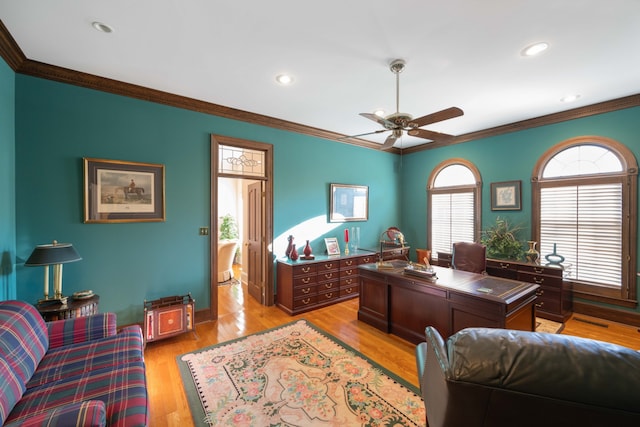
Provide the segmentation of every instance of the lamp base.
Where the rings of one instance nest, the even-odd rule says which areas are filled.
[[[39,299],[38,301],[38,305],[42,306],[53,305],[66,305],[68,298],[69,297],[63,296],[54,298]]]

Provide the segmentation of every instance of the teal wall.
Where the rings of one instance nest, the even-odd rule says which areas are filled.
[[[512,224],[522,224],[526,226],[526,238],[530,238],[531,204],[531,177],[535,164],[545,151],[556,144],[570,138],[587,135],[596,135],[611,138],[625,144],[634,154],[636,159],[640,159],[640,107],[627,109],[526,130],[412,154],[403,157],[402,182],[402,218],[403,230],[414,247],[427,247],[427,206],[426,187],[429,176],[433,168],[441,162],[450,158],[459,157],[470,161],[479,169],[483,183],[482,190],[482,219],[483,229],[491,225],[497,216],[507,218]],[[491,211],[490,202],[490,183],[510,180],[522,180],[522,211]]]
[[[16,298],[16,290],[15,257],[16,239],[15,214],[15,107],[15,73],[4,61],[0,61],[0,300]]]
[[[277,256],[285,252],[287,235],[293,234],[300,246],[309,238],[316,253],[324,251],[323,237],[340,237],[345,224],[327,223],[330,182],[366,185],[370,187],[370,216],[367,222],[348,224],[362,226],[362,246],[374,247],[381,230],[399,223],[399,175],[396,155],[166,106],[17,74],[15,96],[16,113],[15,173],[17,256],[25,260],[37,244],[49,243],[53,240],[73,243],[84,260],[64,266],[63,291],[67,294],[89,288],[101,296],[100,310],[117,312],[120,324],[142,321],[142,300],[191,292],[200,308],[209,306],[209,239],[198,235],[199,226],[209,226],[210,202],[210,133],[274,144],[274,250]],[[164,164],[166,176],[166,223],[83,224],[82,157],[110,159]],[[18,298],[33,302],[42,296],[42,269],[18,264],[17,269]]]

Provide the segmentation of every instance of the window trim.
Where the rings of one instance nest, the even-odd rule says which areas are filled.
[[[443,161],[433,168],[429,176],[426,189],[427,193],[427,246],[432,252],[432,258],[436,258],[437,254],[433,253],[432,243],[432,235],[431,231],[432,221],[431,217],[432,195],[437,194],[460,192],[472,190],[474,198],[474,238],[476,242],[480,241],[481,233],[482,194],[482,181],[480,173],[478,169],[474,164],[467,160],[462,158],[452,158]],[[469,169],[472,173],[476,183],[472,185],[465,185],[434,188],[435,180],[439,173],[447,167],[453,165],[460,165]]]
[[[571,138],[561,142],[548,149],[538,160],[534,167],[531,179],[532,189],[532,209],[531,218],[532,240],[540,241],[540,190],[542,186],[580,185],[613,180],[622,182],[622,213],[623,217],[622,246],[622,281],[620,290],[612,291],[603,286],[594,285],[576,280],[564,280],[571,285],[574,297],[626,307],[635,307],[637,303],[636,279],[637,247],[637,184],[638,166],[634,155],[625,145],[607,137],[589,135]],[[560,152],[579,145],[594,145],[607,149],[619,158],[623,172],[615,173],[575,175],[568,177],[543,178],[542,174],[549,161]]]

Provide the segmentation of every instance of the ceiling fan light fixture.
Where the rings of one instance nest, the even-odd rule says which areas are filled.
[[[386,113],[385,112],[384,110],[380,109],[378,109],[373,112],[376,116],[384,118]]]
[[[291,75],[285,74],[278,74],[275,79],[278,83],[285,86],[293,83],[293,78]]]
[[[98,31],[105,33],[111,33],[115,30],[110,26],[104,23],[98,21],[94,21],[91,25]]]
[[[549,46],[549,44],[545,42],[539,42],[528,46],[524,48],[521,52],[522,56],[529,57],[538,55],[547,50]]]

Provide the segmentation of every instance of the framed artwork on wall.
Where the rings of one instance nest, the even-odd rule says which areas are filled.
[[[521,181],[507,181],[503,182],[499,182],[491,183],[491,210],[521,210]]]
[[[329,218],[330,222],[368,221],[368,186],[339,184],[330,183],[330,213]]]
[[[89,158],[83,158],[84,180],[84,223],[156,222],[165,221],[165,198],[164,165],[157,164]]]

